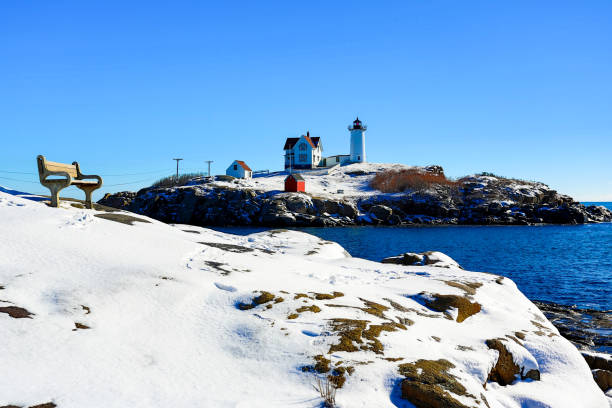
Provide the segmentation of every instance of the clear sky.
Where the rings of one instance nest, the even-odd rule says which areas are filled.
[[[447,175],[455,177],[482,171],[541,181],[580,200],[612,201],[612,1],[422,1],[374,2],[306,1],[213,2],[196,1],[0,1],[0,185],[35,192],[45,192],[34,174],[37,154],[59,162],[79,161],[84,171],[105,176],[104,192],[135,190],[174,170],[173,157],[183,157],[182,171],[206,171],[205,160],[214,160],[212,172],[222,174],[233,159],[245,160],[253,169],[281,169],[284,139],[307,132],[322,137],[325,155],[348,153],[350,136],[346,128],[357,114],[370,126],[366,136],[368,161],[443,166]]]

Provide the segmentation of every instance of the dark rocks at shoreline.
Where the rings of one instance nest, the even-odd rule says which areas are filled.
[[[532,301],[544,314],[559,331],[562,335],[574,344],[581,350],[585,350],[612,354],[612,310],[603,311],[591,309],[584,309],[573,306],[563,305],[551,302]]]
[[[544,314],[551,323],[558,329],[562,336],[574,344],[581,352],[592,371],[594,380],[603,392],[607,392],[612,386],[612,310],[602,311],[590,309],[583,309],[572,306],[568,306],[550,302],[532,301]]]
[[[286,193],[278,191],[266,191],[215,184],[212,180],[189,186],[165,188],[146,188],[136,192],[121,192],[107,195],[97,203],[138,213],[166,222],[210,226],[323,227],[361,225],[522,225],[545,224],[577,224],[612,221],[612,212],[604,207],[592,206],[586,207],[568,196],[562,195],[540,183],[528,182],[484,176],[474,176],[465,179],[459,187],[436,185],[426,191],[356,196],[336,197],[319,197],[304,193]]]

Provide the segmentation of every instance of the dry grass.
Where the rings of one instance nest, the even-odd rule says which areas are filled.
[[[198,177],[203,177],[206,173],[186,173],[179,175],[177,178],[176,175],[165,177],[157,181],[150,186],[158,188],[156,187],[166,188],[170,187],[183,186],[192,179]]]
[[[450,187],[455,187],[459,184],[452,179],[447,179],[443,173],[438,174],[436,173],[426,172],[416,169],[404,169],[402,170],[389,170],[377,173],[370,182],[370,186],[375,189],[385,193],[391,193],[409,191],[423,191],[435,185]]]
[[[327,378],[323,379],[317,376],[316,383],[317,384],[313,384],[314,389],[318,392],[323,400],[325,408],[332,408],[336,407],[335,397],[337,388],[335,384],[328,379]]]

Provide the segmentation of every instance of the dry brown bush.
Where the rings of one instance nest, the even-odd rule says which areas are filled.
[[[431,173],[416,169],[404,169],[402,170],[389,170],[377,173],[370,182],[371,187],[385,193],[389,193],[409,191],[423,191],[434,185],[438,185],[452,187],[457,186],[458,182],[448,179],[442,174]]]

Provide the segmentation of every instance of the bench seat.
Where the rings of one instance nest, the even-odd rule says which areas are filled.
[[[71,184],[74,185],[97,185],[98,183],[97,181],[89,180],[72,180]]]

